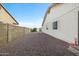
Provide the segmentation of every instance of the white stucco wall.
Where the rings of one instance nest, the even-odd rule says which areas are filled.
[[[42,32],[46,33],[52,36],[65,41],[69,43],[74,43],[74,41],[75,37],[77,41],[78,39],[78,14],[79,8],[79,4],[70,4],[66,3],[68,4],[62,4],[58,6],[55,8],[55,7],[51,9],[50,14],[48,14],[42,28]],[[51,24],[55,21],[58,21],[58,29],[57,30],[53,30],[53,24]],[[46,30],[46,26],[48,26],[48,30]]]

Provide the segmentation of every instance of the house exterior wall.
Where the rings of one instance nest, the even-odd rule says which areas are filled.
[[[78,43],[78,14],[79,8],[79,4],[74,3],[76,4],[71,3],[73,4],[69,3],[71,4],[65,3],[67,4],[62,4],[58,6],[54,7],[52,7],[49,14],[47,14],[47,16],[42,27],[42,32],[46,33],[52,36],[65,41],[69,43],[75,43],[75,39]],[[58,29],[56,30],[53,29],[53,22],[54,22],[57,21],[58,23]],[[48,27],[48,30],[46,30],[46,27]]]
[[[0,22],[4,23],[13,24],[15,23],[16,25],[16,23],[13,19],[4,9],[0,4]]]

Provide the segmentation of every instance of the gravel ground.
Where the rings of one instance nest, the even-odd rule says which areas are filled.
[[[5,55],[10,56],[73,56],[74,54],[67,50],[68,46],[68,43],[65,42],[55,38],[43,33],[39,32],[32,32],[34,33],[29,33],[25,35],[25,36],[14,41],[9,43],[2,47],[0,47],[0,55],[3,56],[7,56]]]

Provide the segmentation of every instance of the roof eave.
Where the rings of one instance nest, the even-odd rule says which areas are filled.
[[[51,5],[50,5],[47,10],[44,17],[42,25],[42,27],[44,23],[47,16],[47,15],[51,9],[53,7],[57,5],[58,4],[62,4],[60,3],[55,3]]]
[[[19,24],[15,19],[4,7],[0,2],[1,7],[7,12],[16,23],[17,26]]]

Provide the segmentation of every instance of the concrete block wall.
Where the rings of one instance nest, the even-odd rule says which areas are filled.
[[[0,27],[0,45],[4,45],[2,44],[7,43],[17,39],[24,36],[26,33],[30,32],[30,29],[28,28],[17,26],[6,24],[2,24],[1,22]]]
[[[24,31],[25,29],[25,34],[29,34],[27,33],[31,32],[30,28],[25,28]]]
[[[0,23],[0,45],[5,44],[7,41],[7,24],[4,24]]]
[[[24,36],[24,32],[25,34],[24,29],[26,28],[17,26],[9,25],[8,28],[8,41],[11,41],[21,37]]]

